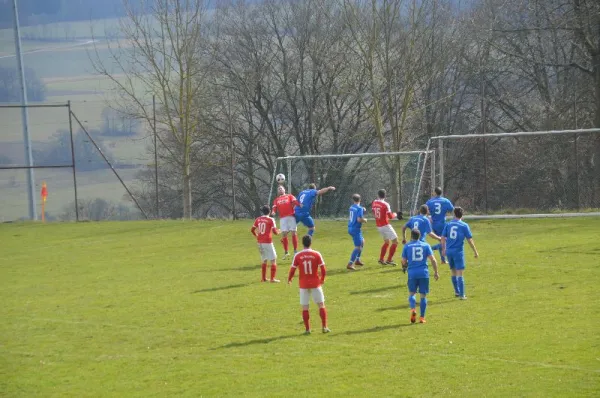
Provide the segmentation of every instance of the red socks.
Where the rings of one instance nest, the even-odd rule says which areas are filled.
[[[322,327],[325,328],[327,327],[327,312],[325,307],[319,309],[319,313],[322,321]]]
[[[380,260],[383,261],[385,261],[384,260],[389,244],[386,242],[382,245],[380,255]]]
[[[392,259],[395,253],[396,249],[398,245],[399,244],[392,244],[390,248],[389,256],[388,257],[388,261],[392,261]]]
[[[263,264],[262,262],[262,269],[261,276],[262,274],[261,281],[265,281],[266,280],[266,276],[267,264],[265,261]]]
[[[309,311],[307,310],[303,310],[302,313],[302,317],[304,322],[305,328],[308,332],[310,330],[309,317]]]
[[[298,243],[298,239],[297,235],[293,235],[292,238],[293,247],[295,252],[297,251]]]
[[[288,250],[288,240],[287,236],[281,239],[281,241],[283,245],[284,250],[287,254]]]
[[[271,280],[275,279],[276,274],[277,266],[274,262],[271,266]],[[266,267],[266,265],[264,266]],[[264,269],[266,270],[266,268]]]

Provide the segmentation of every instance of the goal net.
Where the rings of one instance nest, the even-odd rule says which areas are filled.
[[[457,205],[464,207],[468,213],[490,217],[513,217],[517,216],[542,217],[570,214],[599,214],[600,206],[600,174],[596,173],[600,144],[600,129],[534,132],[441,136],[430,139],[430,147],[437,149],[437,176],[439,184],[443,186],[445,195]]]
[[[351,196],[356,193],[361,195],[363,205],[368,208],[372,201],[377,198],[378,189],[387,190],[387,199],[393,211],[399,211],[406,215],[413,212],[422,195],[418,195],[419,188],[425,184],[422,180],[430,180],[430,156],[433,151],[406,151],[400,152],[324,155],[291,156],[278,158],[273,172],[269,203],[271,203],[276,194],[277,183],[275,178],[278,173],[285,174],[286,180],[284,184],[287,192],[297,195],[312,182],[320,189],[329,186],[335,186],[337,190],[324,194],[318,198],[312,210],[313,216],[334,218],[345,217],[352,202]]]

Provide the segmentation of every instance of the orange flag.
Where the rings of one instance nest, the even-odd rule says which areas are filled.
[[[43,202],[46,202],[48,194],[47,190],[47,186],[45,182],[42,183],[41,193],[41,197]]]

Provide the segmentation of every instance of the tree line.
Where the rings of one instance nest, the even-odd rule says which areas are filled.
[[[220,216],[232,213],[230,198],[236,189],[238,211],[253,215],[268,196],[277,156],[396,151],[423,148],[431,137],[441,135],[600,127],[600,3],[592,0],[485,0],[469,3],[446,0],[348,0],[266,1],[250,5],[240,2],[223,2],[210,11],[201,0],[152,0],[148,14],[126,4],[121,33],[128,45],[113,44],[111,60],[94,59],[96,71],[112,79],[119,96],[115,103],[122,112],[145,121],[149,127],[155,122],[148,94],[156,97],[157,109],[160,215],[169,217]],[[590,136],[581,143],[576,161],[571,160],[572,142],[535,140],[525,141],[487,140],[456,144],[449,153],[446,186],[454,198],[468,198],[470,207],[479,208],[491,202],[500,206],[512,200],[517,207],[527,205],[516,192],[551,192],[557,197],[542,206],[551,207],[575,202],[566,186],[573,183],[573,172],[582,183],[588,207],[600,206],[600,136]],[[346,159],[305,162],[300,166],[304,180],[292,180],[295,191],[311,180],[324,185],[349,186],[362,183],[357,162]],[[408,193],[403,178],[407,164],[391,159],[377,166],[387,173],[392,204],[397,207]],[[151,164],[140,176],[138,193],[149,210],[154,208],[155,175]],[[321,204],[333,214],[345,198],[330,195]],[[503,186],[491,194],[482,192],[482,181],[487,186]]]

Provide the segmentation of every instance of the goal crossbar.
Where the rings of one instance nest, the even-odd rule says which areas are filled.
[[[501,133],[479,134],[450,135],[443,136],[439,136],[431,137],[429,141],[435,140],[458,139],[483,138],[494,137],[506,137],[523,136],[546,135],[574,134],[593,133],[600,133],[600,128],[592,128],[588,129],[557,130],[525,132]]]

